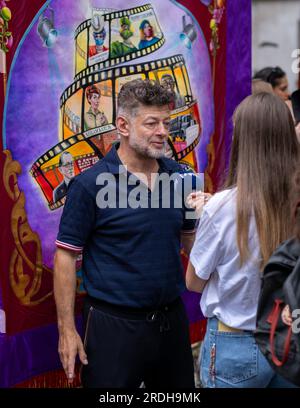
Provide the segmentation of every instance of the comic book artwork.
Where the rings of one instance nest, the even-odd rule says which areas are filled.
[[[202,129],[198,100],[192,91],[187,65],[183,54],[171,54],[165,57],[155,58],[156,51],[162,47],[165,41],[165,37],[160,27],[153,5],[148,4],[125,10],[112,11],[107,9],[93,9],[91,18],[81,23],[75,30],[75,79],[63,92],[60,98],[60,119],[58,137],[60,142],[39,157],[32,166],[30,172],[38,184],[51,210],[59,208],[64,202],[69,182],[74,176],[90,167],[105,155],[111,146],[118,139],[115,126],[116,112],[116,102],[119,90],[124,83],[139,78],[148,78],[158,82],[167,89],[174,90],[175,98],[173,105],[167,156],[181,162],[185,160],[188,167],[194,170],[198,169],[195,156],[191,154],[199,143]]]

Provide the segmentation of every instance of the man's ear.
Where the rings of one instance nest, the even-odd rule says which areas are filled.
[[[124,137],[128,137],[130,133],[129,128],[130,127],[128,118],[126,116],[120,115],[116,117],[116,126],[120,135]]]

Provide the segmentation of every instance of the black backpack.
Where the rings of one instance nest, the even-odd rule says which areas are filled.
[[[286,241],[278,247],[269,260],[263,271],[262,284],[259,300],[256,331],[254,333],[255,339],[260,349],[267,359],[274,370],[288,380],[296,385],[300,386],[300,279],[300,241],[296,239],[291,239]],[[281,315],[283,308],[288,305],[291,312],[299,309],[298,317],[294,318],[292,326],[287,325],[282,319]]]

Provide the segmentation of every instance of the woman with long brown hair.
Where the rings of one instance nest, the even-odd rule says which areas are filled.
[[[200,305],[204,314],[208,319],[207,330],[201,352],[200,375],[204,387],[292,387],[294,386],[274,372],[256,345],[253,334],[256,326],[256,317],[260,287],[261,271],[272,253],[279,244],[292,235],[293,228],[290,211],[291,185],[292,176],[299,163],[299,148],[292,119],[288,108],[277,96],[267,93],[260,93],[247,97],[238,107],[234,115],[234,132],[231,150],[229,172],[224,190],[214,195],[204,208],[200,221],[194,246],[191,253],[186,279],[188,289],[198,292],[203,292]]]

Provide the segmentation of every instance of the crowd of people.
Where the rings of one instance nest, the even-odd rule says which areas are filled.
[[[182,173],[181,165],[165,157],[170,119],[170,107],[174,101],[174,91],[157,83],[147,80],[136,80],[126,83],[119,92],[116,124],[120,138],[104,159],[70,181],[56,244],[54,287],[58,318],[60,359],[69,381],[73,381],[76,354],[82,363],[81,378],[84,387],[138,387],[142,384],[147,387],[194,387],[194,371],[186,312],[180,296],[185,289],[184,275],[180,256],[181,246],[191,258],[186,273],[186,285],[189,290],[202,293],[200,307],[207,320],[207,329],[200,353],[200,376],[203,387],[261,387],[296,387],[271,367],[255,341],[254,335],[262,274],[265,265],[275,249],[284,241],[293,236],[300,238],[300,182],[299,167],[300,149],[295,130],[298,125],[292,113],[294,104],[287,105],[289,98],[286,76],[279,68],[266,68],[255,75],[252,94],[237,107],[233,117],[234,128],[227,179],[224,187],[212,196],[201,191],[191,192],[180,208],[171,204],[168,208],[163,208],[159,194],[156,208],[144,206],[136,207],[121,205],[124,183],[134,177],[146,202],[150,202],[160,188],[159,177],[162,173],[172,176]],[[75,325],[74,308],[76,289],[76,259],[82,252],[83,258],[82,268],[84,284],[87,294],[84,307],[84,339],[80,337]],[[99,194],[107,185],[99,186],[99,176],[106,172],[114,176],[120,192],[113,207],[99,208]],[[127,200],[135,187],[130,184],[124,196]],[[170,187],[170,199],[176,195],[175,182]]]

